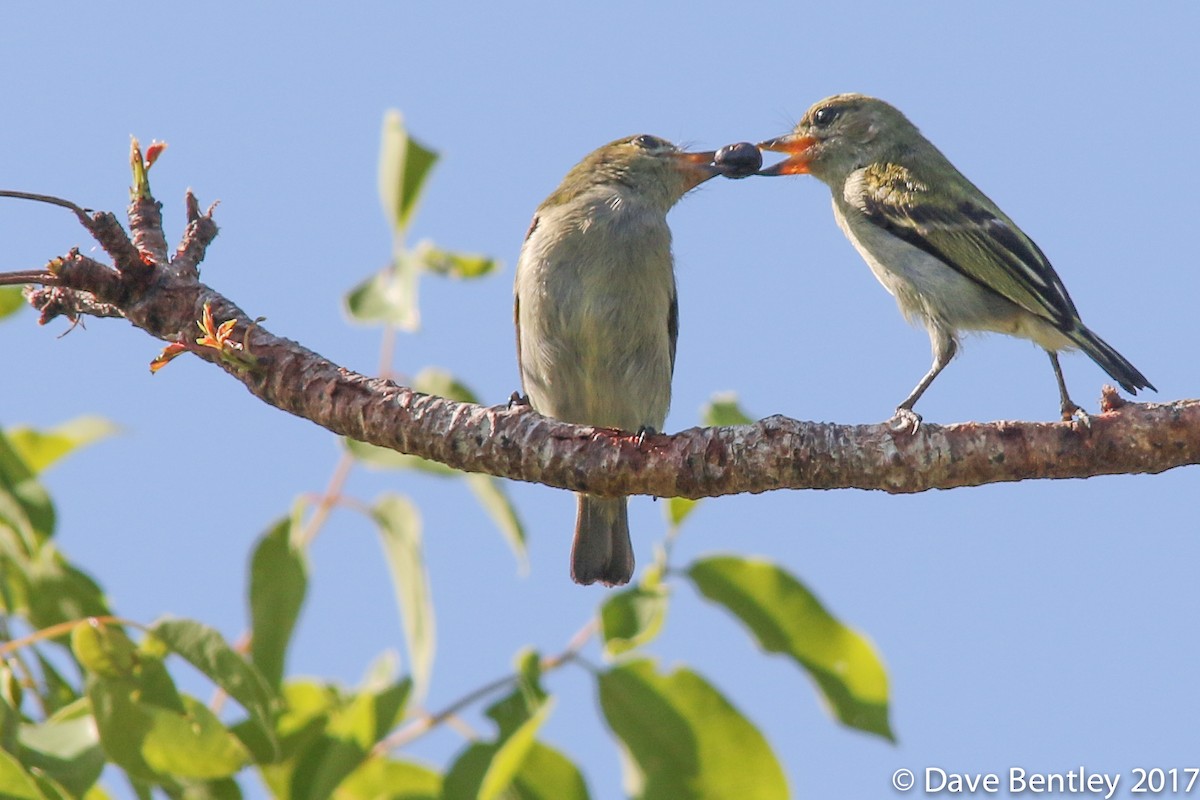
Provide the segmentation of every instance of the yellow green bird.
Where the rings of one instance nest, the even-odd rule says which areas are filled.
[[[564,421],[645,433],[662,430],[669,407],[679,321],[668,212],[687,192],[722,171],[712,164],[714,152],[687,153],[662,138],[643,134],[616,140],[592,152],[567,173],[559,187],[537,208],[516,265],[515,312],[518,357],[523,389],[536,412]],[[634,572],[634,559],[628,524],[626,498],[580,494],[570,571],[577,583],[626,584]]]
[[[1032,340],[1048,353],[1058,385],[1063,420],[1087,416],[1069,397],[1057,355],[1060,350],[1081,349],[1128,392],[1154,388],[1141,372],[1084,324],[1067,290],[1042,251],[1022,230],[973,184],[898,110],[882,100],[858,94],[839,94],[812,105],[792,133],[759,144],[765,150],[787,153],[790,157],[759,172],[764,175],[811,174],[831,188],[836,222],[908,318],[927,328],[933,353],[932,366],[898,407],[895,416],[915,430],[921,419],[912,409],[915,403],[957,352],[961,331],[992,331]]]

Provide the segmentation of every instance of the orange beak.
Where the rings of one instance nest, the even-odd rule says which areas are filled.
[[[716,155],[716,151],[705,151],[703,152],[678,152],[673,155],[679,162],[680,170],[692,180],[691,186],[693,187],[721,173],[720,169],[713,164]]]
[[[810,156],[809,151],[818,141],[814,137],[795,134],[789,134],[757,144],[759,148],[766,151],[789,153],[790,157],[758,172],[759,175],[772,176],[809,173]]]

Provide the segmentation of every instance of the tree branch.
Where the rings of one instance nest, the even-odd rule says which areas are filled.
[[[914,435],[882,424],[853,426],[799,421],[776,415],[747,426],[690,429],[674,435],[635,436],[630,433],[564,423],[540,416],[524,405],[483,407],[419,393],[393,382],[354,373],[258,325],[234,303],[198,280],[198,266],[217,231],[211,209],[201,215],[194,196],[187,194],[188,227],[174,255],[168,258],[159,205],[145,188],[128,208],[130,236],[108,212],[89,213],[64,199],[0,190],[0,196],[37,200],[69,208],[114,261],[111,267],[73,251],[50,262],[45,270],[0,274],[0,284],[34,282],[50,287],[25,292],[46,322],[58,315],[120,316],[157,338],[180,346],[226,371],[261,400],[342,435],[470,471],[600,494],[644,494],[695,498],[780,489],[872,489],[901,493],[1039,478],[1076,478],[1125,473],[1153,473],[1200,462],[1200,399],[1154,404],[1128,403],[1106,386],[1100,415],[1091,416],[1091,428],[1077,423],[1006,422],[923,425]],[[197,325],[208,306],[217,324],[233,319],[232,351],[196,343]]]

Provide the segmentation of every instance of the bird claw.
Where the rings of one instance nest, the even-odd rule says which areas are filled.
[[[639,448],[643,445],[645,440],[648,435],[656,435],[657,433],[656,429],[651,426],[640,426],[635,436],[635,441]]]
[[[518,406],[522,406],[529,407],[531,404],[527,395],[522,395],[519,391],[514,391],[510,396],[508,400],[508,407],[510,410]]]
[[[923,418],[913,410],[901,407],[896,409],[896,411],[892,418],[888,421],[889,427],[898,432],[903,432],[907,431],[914,436],[921,424]]]
[[[1083,408],[1072,402],[1073,403],[1063,404],[1061,411],[1062,420],[1065,422],[1076,422],[1083,427],[1090,431],[1092,427],[1090,415]]]

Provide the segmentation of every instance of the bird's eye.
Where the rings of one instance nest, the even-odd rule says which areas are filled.
[[[640,148],[647,150],[657,149],[663,144],[661,140],[653,136],[643,134],[633,138],[633,143]]]
[[[824,106],[813,112],[812,119],[813,124],[817,127],[828,127],[841,113],[841,109],[830,106]]]

